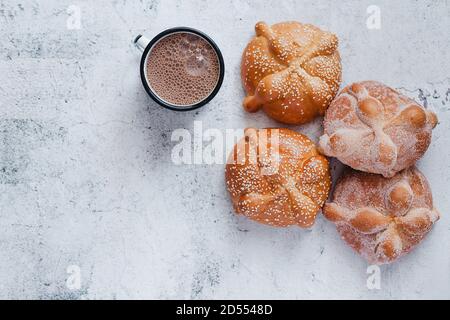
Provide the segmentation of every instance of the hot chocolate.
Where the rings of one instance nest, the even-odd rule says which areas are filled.
[[[152,90],[160,99],[171,104],[179,106],[190,106],[198,103],[207,98],[212,92],[216,86],[219,80],[220,70],[220,65],[217,53],[207,40],[196,34],[186,32],[172,33],[161,39],[153,46],[148,55],[146,63],[146,73],[148,84]]]

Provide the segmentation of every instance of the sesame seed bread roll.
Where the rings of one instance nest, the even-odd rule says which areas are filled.
[[[336,224],[337,229],[343,240],[370,263],[377,264],[391,263],[409,252],[423,240],[439,217],[439,212],[434,208],[431,190],[425,177],[414,167],[410,167],[390,178],[385,178],[380,175],[366,173],[350,169],[339,180],[335,188],[332,202],[326,203],[323,210],[324,217]]]
[[[338,50],[338,38],[333,34],[322,30],[312,25],[295,22],[288,22],[280,23],[270,26],[260,21],[255,27],[256,35],[247,46],[243,54],[241,66],[241,78],[247,94],[243,103],[244,108],[249,112],[256,112],[261,108],[272,118],[283,123],[292,124],[301,124],[306,123],[323,114],[338,91],[341,81],[341,62]]]
[[[313,225],[317,214],[327,198],[331,183],[328,160],[318,153],[314,143],[306,136],[288,129],[246,129],[244,138],[236,144],[228,159],[225,172],[226,183],[236,212],[246,216],[253,220],[264,224],[281,227],[296,225],[305,229]]]
[[[345,164],[357,170],[372,173],[380,174],[386,177],[392,177],[398,172],[414,164],[425,153],[431,142],[432,130],[437,124],[437,116],[414,101],[381,83],[373,81],[365,81],[346,86],[331,104],[326,113],[324,120],[324,134],[320,139],[319,148],[322,153],[328,156],[335,157]]]

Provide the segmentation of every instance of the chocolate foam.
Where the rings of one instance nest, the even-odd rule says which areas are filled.
[[[162,100],[175,105],[189,106],[200,102],[209,96],[216,86],[219,78],[220,71],[219,60],[217,54],[212,46],[203,38],[192,33],[182,32],[168,35],[157,42],[149,52],[146,64],[146,72],[148,84],[151,88]]]

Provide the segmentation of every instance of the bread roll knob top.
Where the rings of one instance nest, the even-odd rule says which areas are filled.
[[[362,95],[366,96],[367,95],[367,91],[363,85],[359,83],[355,83],[351,85],[351,90],[357,95]]]
[[[356,216],[350,220],[350,224],[355,228],[359,230],[360,232],[368,234],[372,234],[386,228],[390,221],[389,217],[387,217],[372,209],[368,208],[363,208],[365,209],[360,210]]]
[[[396,184],[388,194],[387,197],[387,207],[391,210],[393,215],[403,215],[410,208],[413,197],[412,191],[408,184],[401,182]]]
[[[323,213],[326,218],[331,221],[336,223],[345,220],[344,216],[343,218],[344,212],[342,212],[346,210],[344,210],[333,203],[325,203],[323,210]]]
[[[390,140],[385,140],[378,143],[378,161],[387,167],[391,167],[395,164],[397,157],[397,149],[392,143]]]
[[[382,116],[383,112],[383,107],[379,101],[371,97],[369,97],[359,102],[359,108],[365,117],[366,117],[370,119],[374,119],[379,117]]]
[[[271,30],[270,26],[268,25],[264,22],[258,22],[255,26],[255,32],[257,36],[262,36],[270,40],[271,39],[273,38],[273,33]]]
[[[387,259],[388,261],[392,261],[398,258],[402,251],[403,247],[402,241],[398,233],[393,230],[387,230],[385,235],[381,237],[379,244],[375,249],[375,253],[378,259]]]
[[[349,146],[344,142],[346,141],[342,141],[342,136],[340,135],[334,135],[329,138],[329,141],[332,151],[340,154],[344,154],[348,152]]]
[[[256,96],[248,96],[244,98],[243,105],[246,111],[249,112],[256,112],[260,109],[261,105],[260,101],[259,100]]]
[[[427,116],[432,128],[435,128],[438,122],[438,119],[435,113],[430,111],[428,111]]]
[[[419,106],[415,105],[411,105],[406,108],[406,109],[402,111],[402,115],[408,123],[409,122],[413,127],[417,128],[421,128],[425,126],[426,124],[427,117],[424,109]]]

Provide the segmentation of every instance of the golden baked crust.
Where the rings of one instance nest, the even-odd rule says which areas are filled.
[[[424,176],[414,167],[410,167],[390,178],[385,178],[380,175],[360,172],[350,169],[343,176],[337,184],[333,196],[333,201],[324,205],[323,212],[325,217],[336,224],[338,232],[349,245],[371,263],[379,264],[390,263],[407,253],[424,238],[434,224],[439,218],[439,213],[433,206],[431,190]]]
[[[260,21],[255,27],[256,35],[250,42],[243,53],[241,68],[241,76],[247,95],[243,103],[245,109],[250,112],[254,112],[262,108],[270,117],[281,122],[291,124],[300,124],[308,122],[318,116],[323,114],[339,89],[341,78],[341,64],[338,49],[338,39],[334,34],[324,31],[310,24],[302,24],[298,22],[288,22],[280,23],[270,26]]]
[[[331,104],[326,113],[324,121],[324,135],[320,138],[319,147],[320,151],[326,155],[335,157],[345,164],[355,169],[367,172],[381,174],[386,177],[391,177],[396,173],[414,164],[426,151],[430,143],[432,130],[437,125],[437,118],[434,113],[425,109],[412,100],[379,82],[371,81],[365,81],[347,86],[336,98]]]
[[[231,195],[235,211],[259,222],[270,225],[283,227],[291,225],[297,225],[301,227],[310,227],[314,222],[317,214],[327,198],[331,183],[329,168],[327,159],[319,154],[314,144],[308,137],[288,129],[246,129],[244,138],[236,144],[228,159],[225,172],[227,188]]]

